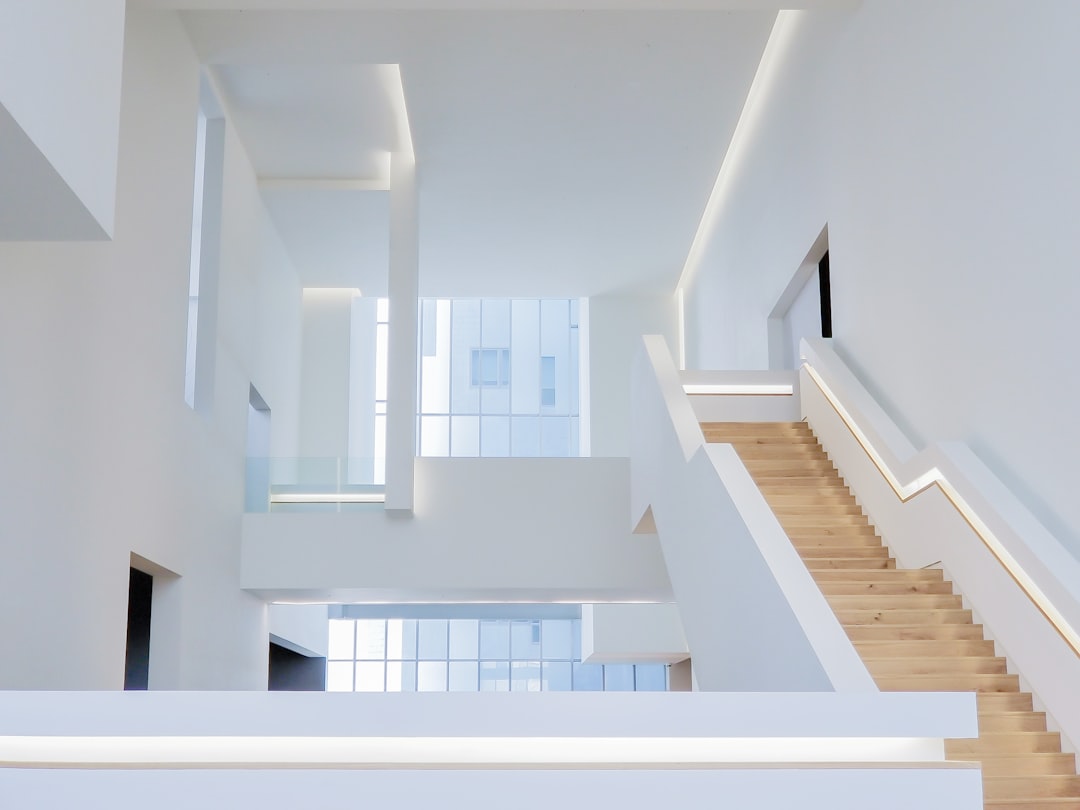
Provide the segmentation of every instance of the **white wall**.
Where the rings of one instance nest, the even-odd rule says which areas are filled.
[[[243,521],[243,586],[268,599],[287,601],[427,601],[668,601],[672,595],[657,538],[629,533],[629,465],[627,459],[422,458],[416,459],[416,503],[413,517],[394,517],[380,510],[362,512],[247,514]]]
[[[582,661],[586,663],[633,663],[656,661],[670,664],[685,660],[690,656],[682,626],[678,605],[671,603],[648,604],[582,604],[582,622],[581,627]]]
[[[1068,0],[1042,2],[949,0],[918,5],[868,0],[851,12],[791,12],[789,36],[739,164],[701,265],[687,290],[688,348],[690,366],[729,368],[767,367],[766,317],[826,223],[829,229],[834,327],[837,348],[918,446],[942,438],[964,440],[1073,551],[1080,554],[1080,501],[1074,497],[1074,457],[1080,449],[1080,427],[1072,405],[1080,396],[1072,328],[1080,287],[1075,223],[1080,206],[1080,154],[1074,144],[1079,113],[1071,103],[1080,66],[1075,34],[1080,26],[1080,6]]]
[[[0,670],[0,687],[39,689],[116,689],[123,683],[128,567],[132,551],[180,575],[157,589],[150,686],[176,688],[265,689],[267,656],[266,605],[239,590],[239,514],[243,501],[243,462],[249,384],[253,381],[271,404],[294,402],[299,370],[288,350],[271,359],[261,351],[299,330],[299,286],[279,245],[263,241],[266,223],[249,165],[233,132],[227,134],[215,397],[211,410],[195,413],[184,404],[185,339],[199,65],[176,15],[132,7],[127,18],[115,240],[99,243],[0,245],[0,360],[5,394],[0,400],[0,492],[4,492],[0,520],[4,565],[0,567],[0,635],[14,653]],[[276,301],[279,336],[263,344],[256,302]]]
[[[642,334],[656,334],[663,335],[674,352],[676,345],[676,309],[674,297],[666,295],[645,296],[606,295],[590,297],[588,304],[589,333],[588,340],[589,363],[591,455],[628,457],[630,453],[630,374]]]
[[[0,105],[10,118],[0,129],[0,176],[18,183],[9,185],[0,208],[0,239],[101,239],[113,235],[117,185],[117,166],[125,5],[124,0],[103,0],[91,4],[80,0],[0,0]]]
[[[350,341],[354,292],[348,289],[307,289],[303,295],[303,331],[301,404],[299,434],[299,452],[302,456],[320,458],[346,458],[349,453]]]
[[[821,337],[821,301],[819,272],[815,271],[809,277],[782,318],[784,342],[784,367],[794,369],[799,366],[799,343],[805,337]]]

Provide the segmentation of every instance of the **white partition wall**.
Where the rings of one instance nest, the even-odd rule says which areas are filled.
[[[1075,456],[1080,450],[1080,425],[1073,406],[1080,398],[1072,325],[1080,292],[1080,249],[1073,235],[1080,204],[1080,154],[1074,146],[1078,109],[1061,101],[1073,97],[1080,62],[1075,33],[1080,25],[1080,5],[1070,0],[978,4],[957,0],[919,4],[866,0],[840,12],[783,11],[768,64],[762,66],[756,102],[705,234],[701,261],[684,277],[689,368],[743,369],[769,367],[768,317],[827,224],[831,263],[833,328],[838,351],[916,441],[966,441],[1075,556],[1080,555],[1080,500],[1075,497]]]

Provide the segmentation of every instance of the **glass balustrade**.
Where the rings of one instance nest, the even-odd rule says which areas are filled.
[[[382,481],[383,460],[371,458],[323,457],[247,457],[246,463],[245,511],[250,513],[271,512],[332,512],[383,509],[385,487]]]

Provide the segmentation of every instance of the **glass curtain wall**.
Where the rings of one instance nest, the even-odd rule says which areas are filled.
[[[664,664],[593,665],[581,663],[579,619],[510,620],[486,619],[331,619],[329,625],[327,691],[666,691],[667,673]]]
[[[579,374],[578,299],[423,299],[420,314],[420,374],[418,438],[420,456],[579,456]]]

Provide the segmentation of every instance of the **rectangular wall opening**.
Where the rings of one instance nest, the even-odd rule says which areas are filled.
[[[318,656],[308,656],[286,647],[271,640],[269,647],[268,691],[324,691],[326,682],[326,658]]]
[[[151,622],[153,591],[153,576],[133,567],[129,571],[129,582],[127,636],[124,690],[147,690],[149,681]]]

